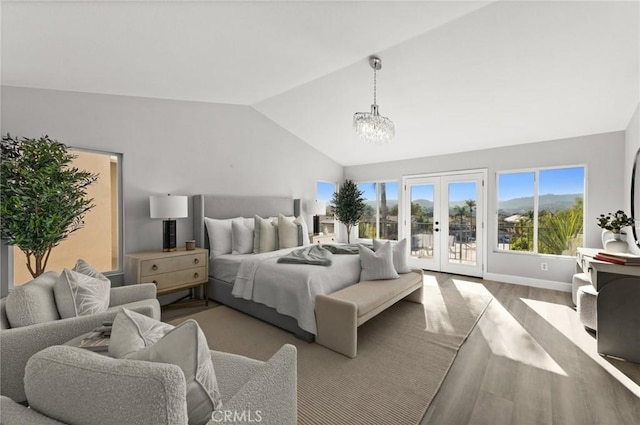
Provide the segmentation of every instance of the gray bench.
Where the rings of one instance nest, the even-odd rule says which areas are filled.
[[[402,299],[422,303],[423,289],[423,271],[419,269],[414,269],[409,273],[403,274],[397,279],[369,281],[363,281],[331,294],[316,296],[315,305],[315,312],[317,327],[316,342],[328,348],[351,358],[355,357],[357,353],[357,328],[370,319]]]

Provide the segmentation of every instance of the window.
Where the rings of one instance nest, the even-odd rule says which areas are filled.
[[[560,255],[575,255],[577,247],[582,246],[583,234],[585,171],[584,167],[571,167],[497,173],[498,205],[497,247],[501,250]]]
[[[366,206],[364,215],[358,226],[358,237],[362,239],[383,239],[398,240],[398,182],[374,182],[372,183],[362,183],[358,184],[358,188],[362,191]]]
[[[84,226],[79,230],[73,233],[52,250],[46,270],[60,271],[64,268],[73,268],[77,259],[82,258],[101,272],[113,272],[122,270],[121,227],[122,214],[120,213],[122,204],[122,196],[120,186],[120,171],[122,156],[118,154],[70,149],[77,157],[73,162],[73,166],[98,174],[98,180],[88,187],[87,194],[89,198],[93,198],[94,208],[87,213],[84,219]],[[13,283],[17,285],[30,281],[32,277],[26,266],[26,257],[20,249],[13,247]]]
[[[335,234],[335,222],[334,209],[331,202],[333,195],[336,190],[336,184],[327,182],[317,182],[316,197],[317,201],[325,202],[327,207],[325,215],[319,215],[320,225],[320,232],[323,234]]]

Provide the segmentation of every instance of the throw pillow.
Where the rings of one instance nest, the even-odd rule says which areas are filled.
[[[56,305],[61,318],[67,318],[90,315],[104,312],[109,308],[110,292],[110,281],[96,278],[64,268],[53,288]]]
[[[222,409],[222,404],[214,369],[206,339],[198,324],[193,320],[189,319],[174,328],[154,344],[125,356],[125,359],[149,361],[161,363],[175,364],[181,368],[184,374],[187,388],[186,401],[189,421],[189,425],[204,425],[211,419],[212,411]]]
[[[280,214],[278,217],[278,229],[279,249],[291,248],[295,247],[300,246],[299,235],[299,226],[295,221]]]
[[[391,243],[392,251],[393,263],[397,273],[402,274],[411,272],[411,270],[408,265],[407,239],[405,238],[398,242],[388,241]],[[373,242],[373,250],[376,251],[384,245],[385,241],[374,239]]]
[[[232,223],[232,254],[248,254],[253,252],[253,237],[254,239],[253,231],[247,226],[245,220],[244,224],[234,221]]]
[[[92,266],[82,259],[78,259],[73,269],[72,270],[79,273],[99,279],[105,281],[109,281],[109,279]]]
[[[152,345],[162,338],[167,333],[174,328],[174,326],[161,322],[125,308],[122,308],[117,314],[113,322],[108,351],[110,357],[118,358],[122,358],[131,353]]]
[[[232,222],[244,223],[244,219],[240,217],[231,219],[214,219],[206,217],[204,219],[207,230],[207,234],[209,239],[210,257],[212,259],[220,255],[232,253]]]
[[[254,253],[261,253],[275,251],[278,247],[277,232],[277,227],[273,225],[274,218],[265,219],[256,215],[255,218],[254,247]],[[277,217],[275,220],[277,225]]]
[[[26,283],[15,287],[8,295],[6,299],[5,309],[7,318],[9,323],[12,328],[27,326],[60,319],[56,305],[53,288],[58,278],[58,273],[51,271],[42,274],[36,278]]]
[[[400,278],[394,267],[391,246],[390,242],[387,242],[375,252],[368,248],[362,245],[359,245],[359,249],[361,269],[360,281],[372,280],[393,279]]]

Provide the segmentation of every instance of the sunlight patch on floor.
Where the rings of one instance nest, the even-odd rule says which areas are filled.
[[[483,320],[479,321],[477,325],[494,355],[505,357],[518,362],[564,376],[569,376],[562,368],[524,328],[498,300],[494,298],[484,315]]]
[[[577,346],[587,355],[603,368],[635,395],[640,397],[640,386],[633,381],[603,357],[597,353],[597,340],[587,332],[580,321],[576,312],[570,306],[536,300],[520,298],[525,304]]]

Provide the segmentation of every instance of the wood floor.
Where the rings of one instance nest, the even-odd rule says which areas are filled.
[[[533,425],[556,424],[596,425],[640,424],[640,365],[597,355],[595,337],[585,330],[574,311],[569,293],[533,288],[459,276],[426,272],[426,284],[455,287],[461,290],[470,290],[493,295],[494,299],[461,349],[438,393],[426,413],[421,424],[448,424]],[[162,311],[164,321],[201,311],[205,306]]]

